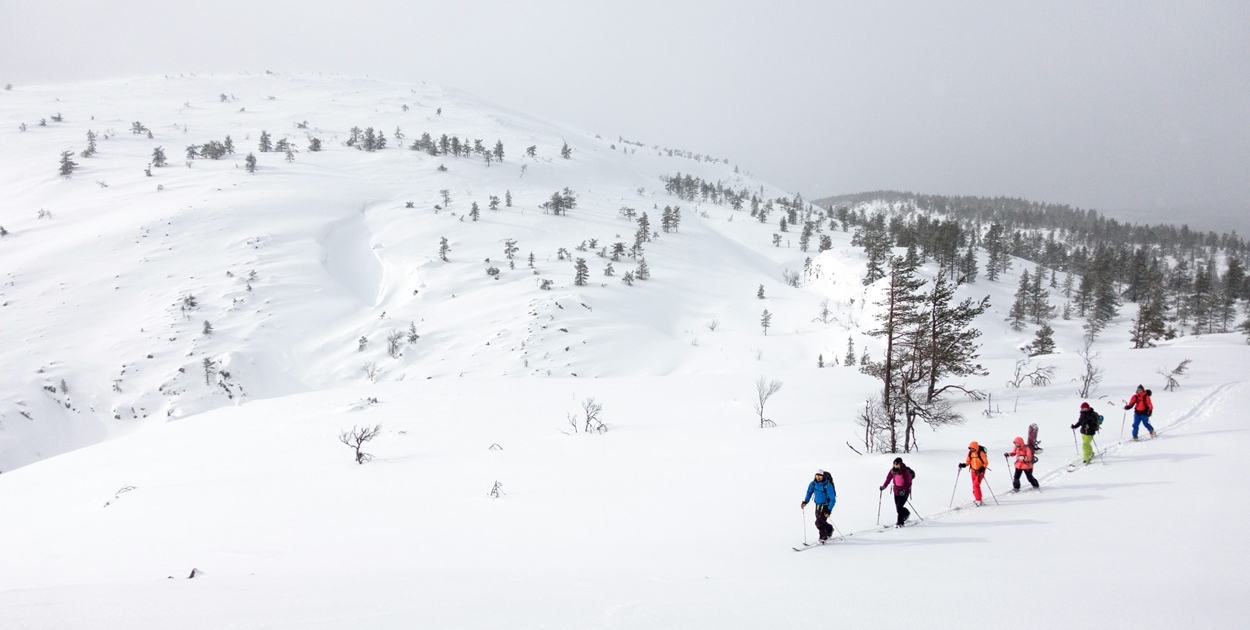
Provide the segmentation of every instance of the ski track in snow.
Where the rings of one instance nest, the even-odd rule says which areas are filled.
[[[957,515],[966,516],[976,507],[972,501],[930,515],[910,520],[902,529],[886,524],[849,532],[837,531],[843,538],[835,538],[823,546],[831,546],[854,543],[851,539],[860,540],[872,535],[886,533],[896,530],[909,530],[926,523],[939,521]],[[1155,428],[1157,434],[1171,433],[1206,418],[1211,409],[1221,402],[1235,388],[1242,385],[1244,381],[1232,381],[1220,385],[1205,396],[1181,416],[1167,425]],[[992,494],[992,486],[986,489],[987,498],[980,507],[984,507],[1027,500],[1031,493],[1037,492],[1029,487],[1026,479],[1022,477],[1022,490],[1018,493],[1004,492],[1002,497]],[[1084,467],[1069,471],[1065,466],[1052,469],[1041,475],[1035,475],[1042,489],[1039,494],[1044,494],[1047,486],[1061,485],[1055,483],[1081,471]],[[1147,445],[1150,440],[1135,442],[1124,440],[1097,451],[1096,460],[1100,460],[1107,454],[1113,454]],[[887,495],[882,502],[882,517],[888,511],[893,519],[893,499]],[[806,551],[816,546],[808,546],[794,550]],[[1107,465],[1105,461],[1099,461],[1096,465]],[[915,516],[915,508],[909,506]],[[961,481],[964,473],[960,471]]]

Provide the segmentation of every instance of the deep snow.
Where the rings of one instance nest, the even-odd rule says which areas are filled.
[[[0,248],[0,354],[5,386],[0,392],[0,615],[13,628],[764,628],[832,624],[849,627],[1237,627],[1250,610],[1238,594],[1250,555],[1238,519],[1247,512],[1236,489],[1237,460],[1248,444],[1239,402],[1246,397],[1245,340],[1237,335],[1188,336],[1145,351],[1128,349],[1129,304],[1095,346],[1107,377],[1089,401],[1108,419],[1098,440],[1105,460],[1070,474],[1080,322],[1055,321],[1060,353],[1038,360],[1058,368],[1051,386],[1015,389],[1004,384],[1032,331],[1014,332],[1003,322],[1023,261],[996,283],[980,280],[960,293],[991,298],[994,308],[980,319],[988,376],[967,381],[993,395],[990,401],[960,403],[966,425],[919,433],[921,451],[903,456],[918,473],[913,503],[926,521],[902,530],[877,531],[877,488],[893,455],[857,455],[855,414],[876,385],[851,367],[815,368],[844,354],[848,335],[874,353],[873,292],[862,287],[863,260],[845,232],[824,255],[771,245],[777,224],[759,225],[744,211],[671,199],[657,177],[681,171],[757,190],[762,185],[728,164],[689,159],[567,130],[442,89],[327,77],[173,77],[16,90],[0,94],[0,156],[6,167]],[[988,480],[1000,504],[955,511],[947,508],[967,441],[981,440],[995,460],[1031,421],[1042,426],[1041,493],[1010,494],[1006,465],[996,464]],[[575,249],[582,240],[633,240],[620,206],[647,211],[658,231],[659,207],[682,205],[682,227],[646,248],[654,278],[631,287],[602,273],[603,259]],[[466,135],[505,142],[510,155],[502,164],[424,156],[398,147],[367,154],[340,145],[351,125]],[[789,550],[816,532],[798,503],[815,468],[831,470],[840,496],[832,520],[849,538],[802,554]],[[266,154],[256,175],[236,168],[262,129],[286,133],[305,118],[328,147],[290,163]],[[1139,381],[1155,391],[1157,440],[1121,442],[1121,402]],[[85,128],[117,130],[69,181],[54,175],[59,150],[82,147]],[[242,155],[183,166],[178,146],[225,137],[230,132]],[[384,431],[366,448],[376,459],[360,467],[337,437],[344,430],[381,423]],[[574,433],[567,418],[589,397],[604,404],[605,434]],[[766,409],[778,427],[760,430],[752,405],[760,376],[785,383]],[[546,216],[536,205],[566,185],[580,194],[569,217]],[[415,322],[422,338],[395,360],[386,355],[384,337]],[[232,372],[234,399],[196,370],[206,356]],[[593,283],[577,288],[559,246],[591,262]],[[1175,392],[1164,392],[1159,374],[1188,358],[1193,368]],[[163,145],[174,163],[147,179],[141,169],[153,145]],[[796,289],[780,280],[810,255],[816,270]],[[520,243],[516,270],[500,264],[505,237]],[[514,208],[486,209],[487,195],[515,196]],[[17,130],[60,109],[68,122]],[[127,134],[136,118],[154,129],[154,140]],[[441,235],[452,241],[451,262],[436,259]],[[483,207],[481,221],[461,220],[473,199]],[[453,193],[452,207],[433,212],[443,187]],[[834,314],[829,324],[813,321],[826,298]],[[766,337],[758,323],[764,307],[775,314]],[[965,472],[954,504],[971,501]],[[541,275],[535,279],[523,258],[532,249]],[[499,281],[485,275],[486,257],[502,269]],[[375,383],[361,373],[365,361],[380,367]],[[572,161],[555,156],[565,140],[575,149]],[[191,293],[200,303],[187,314],[178,305]],[[520,157],[528,144],[539,145],[539,160]],[[880,522],[893,519],[887,496]]]

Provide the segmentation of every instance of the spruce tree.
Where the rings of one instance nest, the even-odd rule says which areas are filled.
[[[97,137],[94,131],[88,129],[87,134],[87,141],[88,145],[86,149],[81,152],[81,157],[88,158],[94,156],[97,151],[96,141]]]
[[[267,131],[262,131],[259,141],[259,152],[270,152],[272,149],[272,145],[271,138]]]
[[[1029,271],[1025,269],[1021,272],[1019,285],[1014,297],[1014,301],[1009,311],[1008,320],[1011,324],[1012,329],[1018,331],[1023,329],[1029,312],[1030,296],[1032,287]]]
[[[1054,329],[1047,323],[1042,323],[1036,332],[1034,340],[1025,347],[1026,354],[1031,357],[1053,353],[1055,348],[1055,343],[1053,339]]]
[[[648,280],[651,276],[650,270],[645,258],[640,258],[635,273],[635,277],[639,280]]]
[[[74,169],[78,164],[72,160],[74,155],[72,151],[63,151],[61,155],[59,171],[60,176],[64,178],[68,178],[72,176]]]
[[[574,284],[578,286],[582,286],[586,285],[590,275],[587,263],[584,258],[577,258],[575,262],[575,273]]]

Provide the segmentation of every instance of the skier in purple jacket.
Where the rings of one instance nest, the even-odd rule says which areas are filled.
[[[910,495],[915,472],[904,464],[902,458],[895,458],[892,466],[880,488],[881,492],[888,486],[892,486],[897,515],[896,527],[903,527],[910,516],[910,511],[905,507]]]

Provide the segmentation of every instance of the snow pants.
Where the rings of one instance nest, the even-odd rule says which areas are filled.
[[[1139,430],[1139,425],[1144,425],[1148,432],[1152,433],[1155,431],[1149,421],[1149,417],[1143,413],[1135,412],[1134,415],[1134,420],[1132,430],[1132,437],[1137,439]]]
[[[1032,487],[1036,489],[1041,486],[1034,476],[1031,469],[1016,468],[1013,478],[1013,490],[1017,491],[1021,488],[1020,478],[1022,473],[1026,476]]]
[[[1091,435],[1081,434],[1082,447],[1083,463],[1088,464],[1092,459],[1094,451],[1092,443],[1095,436]]]
[[[906,508],[906,504],[909,497],[909,491],[895,491],[894,499],[897,515],[896,526],[903,526],[904,522],[910,517],[910,511]]]
[[[981,484],[985,476],[985,469],[979,470],[971,470],[971,475],[972,489],[974,500],[978,502],[982,501],[982,495]]]
[[[831,514],[831,510],[827,504],[817,504],[815,507],[815,524],[818,530],[820,540],[824,541],[832,535],[834,527],[827,522]]]

